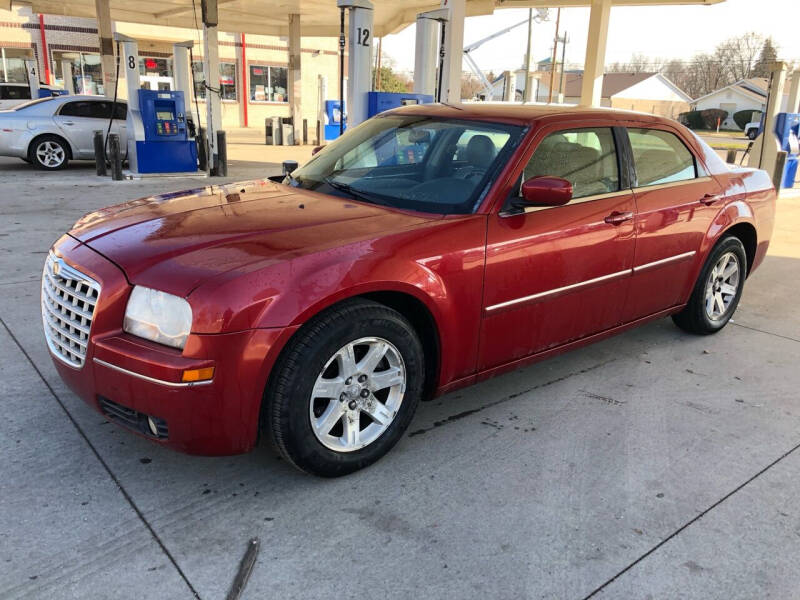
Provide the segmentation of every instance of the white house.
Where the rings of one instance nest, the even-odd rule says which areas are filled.
[[[738,111],[748,110],[758,113],[762,112],[766,109],[768,82],[766,78],[750,78],[738,81],[694,100],[690,103],[693,110],[720,109],[728,112],[728,116],[722,124],[722,128],[740,130],[733,119],[733,115]],[[788,102],[788,94],[784,94],[781,110],[785,112]],[[757,120],[756,114],[752,120]]]
[[[678,114],[688,110],[691,98],[662,74],[658,73],[608,73],[604,75],[601,96],[601,105],[620,109],[640,111],[676,119]],[[583,73],[566,73],[564,87],[564,103],[579,103],[583,77]],[[539,89],[540,94],[547,95],[548,89],[544,82]]]
[[[639,111],[674,118],[680,113],[689,110],[690,97],[660,73],[609,73],[604,76],[601,97],[601,106]],[[567,104],[579,104],[583,76],[582,72],[568,71],[564,76],[563,102]],[[532,99],[537,102],[548,102],[551,73],[547,72],[537,72],[532,74]],[[525,69],[519,69],[512,74],[512,83],[516,88],[510,97],[517,101],[522,101],[525,79]],[[500,75],[492,84],[491,100],[500,100],[504,98],[505,78]],[[553,101],[557,101],[559,97],[561,78],[560,72],[555,78]]]

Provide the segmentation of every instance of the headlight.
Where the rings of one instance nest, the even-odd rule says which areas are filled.
[[[192,312],[189,303],[184,299],[177,296],[141,286],[135,286],[129,298],[124,318],[123,329],[128,333],[166,345],[182,349],[190,332],[192,321]]]

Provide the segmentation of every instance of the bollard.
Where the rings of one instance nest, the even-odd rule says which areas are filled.
[[[217,148],[218,154],[217,175],[225,178],[228,174],[226,138],[226,132],[223,130],[217,130]]]
[[[775,164],[775,169],[772,175],[772,181],[775,188],[779,193],[780,191],[783,179],[784,171],[785,166],[788,154],[786,151],[778,151]]]
[[[303,118],[302,135],[302,144],[307,146],[308,142],[308,124],[307,119]]]
[[[102,130],[95,130],[93,139],[94,143],[94,149],[96,165],[96,174],[99,176],[107,176],[105,151],[104,144],[104,134]]]
[[[316,140],[315,145],[318,146],[322,145],[322,122],[319,120],[317,120],[316,125]]]
[[[206,136],[206,132],[204,127],[198,127],[196,140],[197,144],[198,160],[198,167],[199,171],[208,171],[208,152]]]
[[[735,149],[727,149],[726,163],[731,164],[736,164],[737,150]]]
[[[120,181],[123,179],[119,139],[119,135],[115,133],[111,133],[108,137],[109,141],[109,146],[111,165],[111,175],[113,180]]]

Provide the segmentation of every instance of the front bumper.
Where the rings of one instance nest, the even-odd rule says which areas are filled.
[[[190,335],[183,352],[121,332],[122,315],[131,287],[117,267],[89,248],[71,239],[61,240],[55,248],[67,263],[99,282],[102,288],[92,324],[85,362],[81,368],[75,368],[53,355],[53,361],[61,377],[73,391],[91,406],[115,422],[157,443],[190,454],[213,455],[237,454],[249,451],[257,442],[260,407],[268,375],[280,349],[291,334],[294,328],[256,329],[217,335]],[[186,384],[181,381],[184,370],[199,369],[211,366],[215,368],[212,380]],[[157,433],[139,425],[146,423],[148,415],[159,425]]]

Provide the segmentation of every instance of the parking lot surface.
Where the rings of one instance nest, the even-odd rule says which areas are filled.
[[[162,449],[109,423],[70,392],[55,374],[42,336],[39,306],[41,268],[50,244],[86,211],[127,199],[206,184],[202,179],[157,179],[115,183],[95,177],[92,165],[76,165],[60,173],[41,173],[18,161],[0,158],[0,396],[4,410],[0,426],[0,588],[1,598],[225,598],[250,538],[259,537],[262,547],[243,598],[794,598],[800,589],[800,402],[800,277],[800,194],[779,200],[778,223],[769,257],[748,282],[734,322],[717,336],[695,337],[682,333],[667,319],[421,405],[407,435],[390,454],[369,469],[335,480],[316,479],[294,471],[265,446],[243,457],[193,458]],[[277,173],[278,164],[233,161],[230,180]]]

